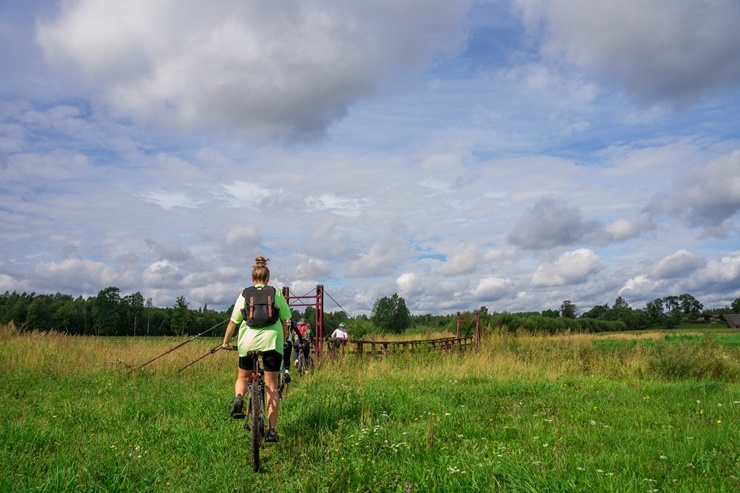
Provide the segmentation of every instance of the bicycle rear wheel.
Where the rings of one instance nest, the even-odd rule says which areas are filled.
[[[263,407],[262,394],[260,391],[260,386],[257,382],[253,382],[250,386],[251,420],[252,448],[252,459],[253,469],[255,472],[259,471],[260,465],[260,450],[263,432]]]
[[[307,370],[307,363],[302,348],[301,350],[298,357],[298,359],[297,368],[300,376],[304,376]]]

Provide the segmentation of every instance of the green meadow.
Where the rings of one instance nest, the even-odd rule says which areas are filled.
[[[183,371],[178,370],[204,354],[220,340],[200,338],[138,370],[129,371],[183,341],[175,338],[98,338],[34,332],[20,333],[7,327],[0,330],[0,489],[4,492],[230,492],[253,491],[280,492],[592,492],[735,492],[740,490],[740,331],[651,331],[622,334],[572,334],[545,336],[494,331],[485,336],[477,352],[445,354],[426,352],[359,358],[349,355],[319,362],[302,380],[296,377],[280,407],[279,443],[264,446],[262,470],[253,474],[248,463],[249,443],[241,422],[228,417],[237,365],[235,352],[218,351]]]

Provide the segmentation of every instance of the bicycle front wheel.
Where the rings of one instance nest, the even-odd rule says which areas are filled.
[[[260,465],[260,449],[262,440],[263,428],[263,403],[259,385],[254,381],[250,387],[251,418],[252,452],[251,450],[253,469],[255,472],[259,471]]]

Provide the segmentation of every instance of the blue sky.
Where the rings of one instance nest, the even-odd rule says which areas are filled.
[[[568,298],[583,311],[621,296],[637,309],[656,298],[690,292],[708,308],[725,306],[740,296],[740,33],[740,4],[734,0],[421,0],[244,2],[240,0],[25,1],[0,1],[0,174],[0,291],[90,295],[112,285],[126,294],[138,291],[159,306],[171,306],[181,294],[194,307],[227,308],[247,282],[255,256],[269,256],[274,284],[304,295],[320,284],[350,315],[369,314],[376,299],[398,293],[414,313],[447,313],[487,306],[490,312],[556,309]]]

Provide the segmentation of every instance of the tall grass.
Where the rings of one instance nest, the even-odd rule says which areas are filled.
[[[182,372],[176,370],[208,351],[218,340],[198,339],[138,370],[129,371],[183,341],[176,339],[104,339],[34,333],[20,334],[0,330],[0,384],[5,396],[0,405],[0,486],[3,491],[284,491],[288,492],[569,491],[737,491],[740,486],[740,356],[736,344],[740,335],[695,333],[683,339],[666,338],[663,333],[541,336],[503,333],[487,335],[479,351],[460,354],[423,353],[359,358],[349,355],[320,363],[292,386],[281,405],[280,442],[264,448],[263,472],[255,474],[247,466],[247,432],[228,416],[235,373],[235,354],[220,351]]]

